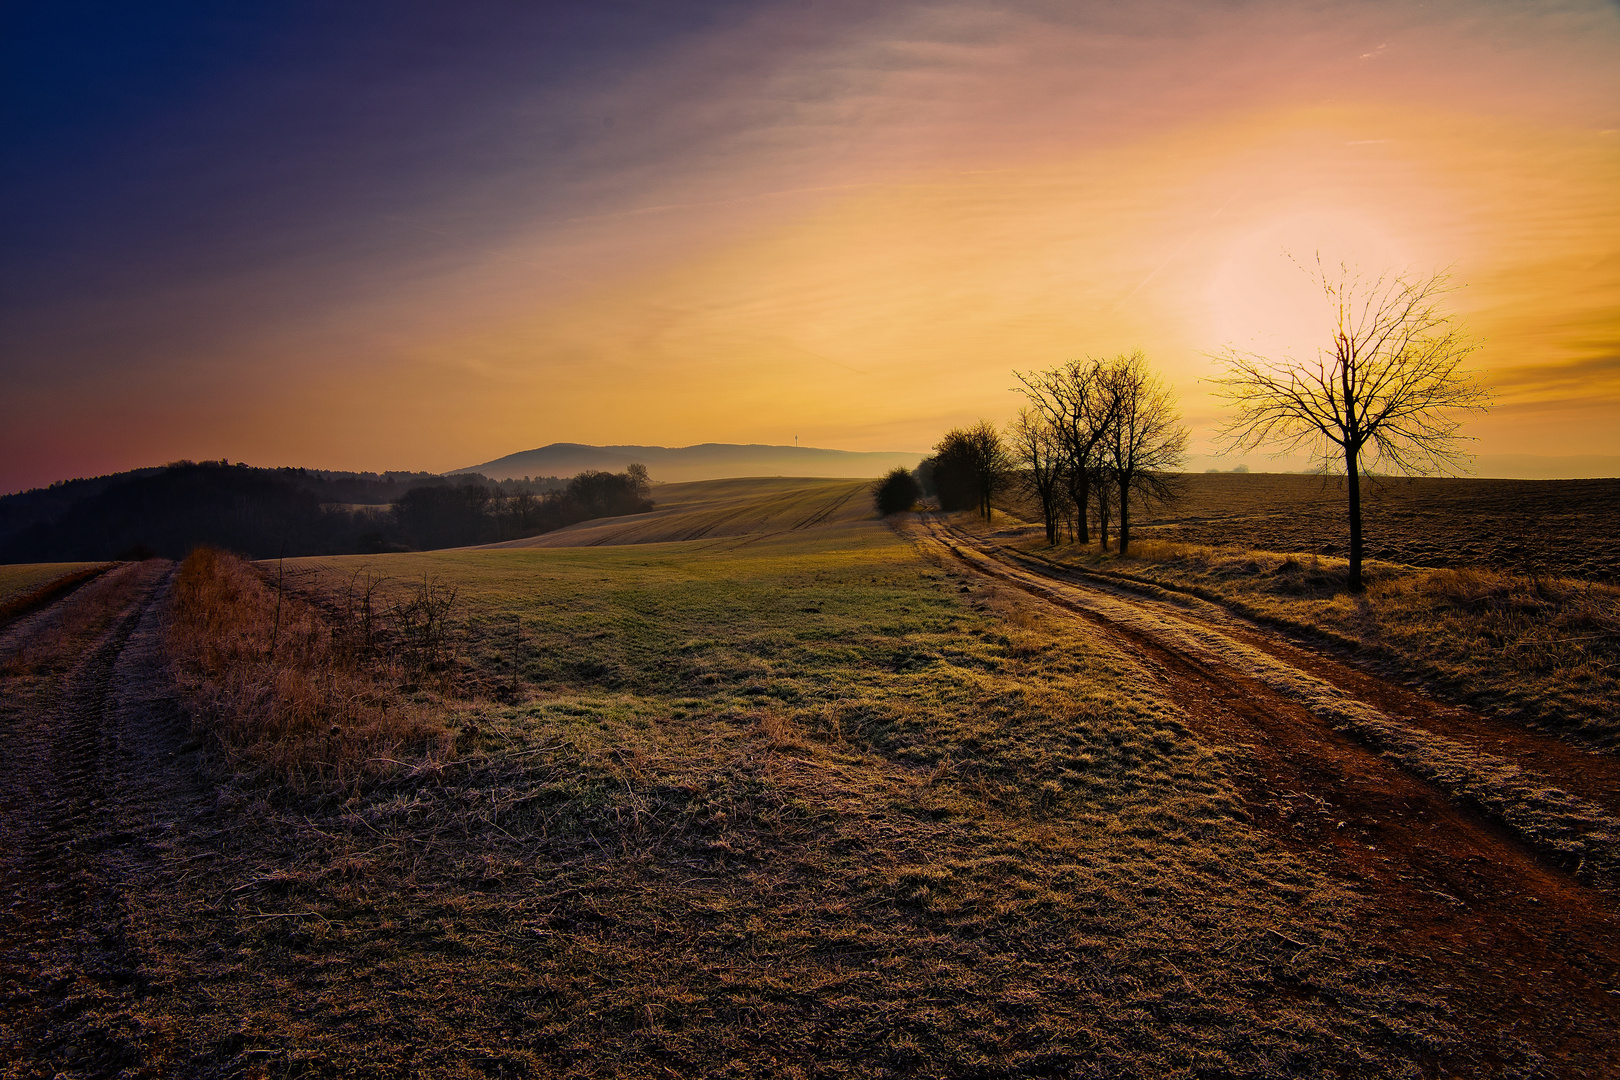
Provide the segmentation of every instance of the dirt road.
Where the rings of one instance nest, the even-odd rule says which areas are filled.
[[[1296,644],[1207,604],[1173,596],[1152,597],[1093,579],[1078,577],[936,519],[925,522],[919,542],[937,549],[945,565],[998,582],[1083,619],[1150,673],[1203,739],[1228,749],[1251,818],[1280,842],[1358,886],[1369,931],[1392,958],[1416,965],[1482,1046],[1510,1047],[1498,1065],[1510,1074],[1620,1077],[1620,928],[1611,827],[1620,801],[1616,761],[1516,727],[1465,714]]]
[[[203,787],[181,760],[188,736],[161,656],[161,606],[173,568],[157,560],[122,566],[0,632],[0,729],[8,753],[0,778],[0,874],[7,911],[0,923],[0,1076],[158,1075],[146,1068],[149,1034],[130,1018],[129,1002],[146,992],[131,936],[130,898],[151,896],[154,844],[174,830],[176,822],[209,809]]]
[[[294,858],[336,868],[377,841],[411,852],[411,824],[385,839],[367,819],[286,820],[279,838],[260,835],[268,818],[220,808],[174,698],[161,653],[163,604],[172,568],[158,562],[121,567],[0,631],[0,869],[6,918],[0,920],[0,1077],[253,1075],[319,1041],[316,1061],[339,1062],[357,1038],[410,1049],[437,1062],[457,1053],[469,1022],[483,1040],[530,1035],[530,966],[547,939],[510,935],[512,903],[530,904],[550,886],[552,870],[507,898],[451,876],[415,893],[305,874],[296,905],[280,874]],[[1221,748],[1250,818],[1281,845],[1352,886],[1366,933],[1401,974],[1416,969],[1469,1037],[1482,1073],[1517,1076],[1620,1077],[1620,928],[1606,822],[1620,809],[1614,760],[1440,705],[1200,602],[1068,577],[994,543],[933,522],[919,539],[947,565],[1061,615],[1133,660],[1206,743]],[[494,829],[464,838],[464,859],[531,848]],[[1277,930],[1261,929],[1305,967],[1323,956]],[[479,914],[476,953],[461,948],[469,910]],[[398,973],[437,972],[421,986]],[[350,968],[359,957],[372,966],[358,979]],[[1418,1063],[1434,1074],[1449,1068],[1439,1060]],[[604,864],[617,889],[623,868]]]

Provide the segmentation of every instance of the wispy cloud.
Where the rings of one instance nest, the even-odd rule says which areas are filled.
[[[1552,164],[1513,124],[1573,146],[1610,127],[1620,87],[1620,19],[1612,7],[1578,0],[1553,17],[1509,5],[1368,3],[1025,2],[708,2],[675,7],[637,3],[273,9],[234,23],[120,17],[99,28],[39,16],[0,45],[23,83],[0,190],[1,431],[28,456],[0,453],[0,487],[180,456],[445,468],[549,438],[618,442],[762,438],[789,428],[825,443],[929,445],[938,418],[995,412],[1010,367],[1142,343],[1189,386],[1210,329],[1209,283],[1236,248],[1283,216],[1380,222],[1434,264],[1461,263],[1492,283],[1481,319],[1524,360],[1503,386],[1612,377],[1605,369],[1560,372],[1569,349],[1538,344],[1538,326],[1570,326],[1593,301],[1572,288],[1545,304],[1523,302],[1542,282],[1574,280],[1575,253],[1613,231],[1600,205],[1614,166],[1588,150]]]

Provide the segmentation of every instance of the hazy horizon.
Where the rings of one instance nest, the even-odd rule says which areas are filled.
[[[13,15],[4,44],[9,99],[0,284],[0,492],[184,458],[446,472],[544,442],[812,444],[867,452],[933,444],[947,427],[1015,412],[1012,372],[1142,347],[1175,388],[1192,435],[1190,470],[1211,456],[1220,410],[1210,394],[1211,355],[1228,345],[1309,351],[1320,335],[1303,317],[1295,259],[1452,274],[1451,306],[1484,347],[1470,359],[1496,404],[1464,429],[1481,461],[1620,457],[1620,8],[1604,2],[1284,5],[973,3],[814,3],[348,6],[336,9],[41,8]]]
[[[1479,457],[1471,471],[1449,474],[1463,479],[1542,480],[1620,479],[1620,455],[1553,456],[1537,455],[1502,455]],[[436,473],[446,477],[476,473],[500,462],[556,447],[576,447],[587,451],[654,450],[672,452],[710,448],[749,449],[900,458],[929,456],[930,450],[849,451],[836,448],[761,444],[731,444],[707,442],[681,447],[658,447],[636,444],[605,444],[555,443]],[[1193,454],[1179,471],[1186,473],[1245,472],[1256,474],[1320,474],[1320,467],[1301,457],[1273,457],[1263,454],[1212,455]],[[682,483],[702,480],[773,476],[804,476],[808,478],[861,478],[864,474],[812,471],[803,473],[775,471],[736,473],[719,470],[682,468],[673,478],[655,465],[649,472],[654,483]],[[623,460],[605,464],[588,460],[549,471],[521,472],[509,469],[483,473],[491,479],[552,476],[564,478],[588,469],[605,468],[617,472],[637,455],[619,455]],[[237,461],[231,463],[264,469],[302,468],[320,472],[364,474],[428,472],[432,470],[404,470],[387,467],[366,469],[293,462],[272,464]],[[0,491],[0,497],[46,488],[55,483],[79,479],[90,479],[112,474],[98,473],[75,477],[58,477],[46,483]],[[186,458],[131,467],[136,470],[166,467]],[[1395,476],[1372,469],[1368,476]],[[882,474],[880,470],[871,472],[872,478]],[[204,462],[222,459],[199,459]]]

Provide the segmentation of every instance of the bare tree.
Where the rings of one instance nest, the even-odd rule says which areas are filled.
[[[1115,485],[1113,474],[1101,457],[1095,467],[1091,485],[1096,506],[1099,545],[1102,552],[1108,549],[1110,525],[1114,500]]]
[[[1227,368],[1218,392],[1236,411],[1221,433],[1230,449],[1247,449],[1276,443],[1281,453],[1313,443],[1325,472],[1342,466],[1346,478],[1350,540],[1348,586],[1353,592],[1362,590],[1363,536],[1359,477],[1368,466],[1381,465],[1406,474],[1448,471],[1465,463],[1458,411],[1481,410],[1489,404],[1487,391],[1476,385],[1461,364],[1478,346],[1440,305],[1450,286],[1443,272],[1421,277],[1387,273],[1368,281],[1342,264],[1335,276],[1318,263],[1305,271],[1325,294],[1332,344],[1308,360],[1286,355],[1277,360],[1230,348],[1218,357]]]
[[[1021,474],[1024,481],[1041,503],[1048,545],[1057,545],[1059,537],[1062,485],[1065,457],[1063,440],[1060,433],[1038,409],[1025,408],[1014,418],[1008,432],[1014,458],[1026,470]]]
[[[1139,502],[1170,498],[1175,492],[1170,473],[1184,461],[1189,434],[1181,424],[1172,391],[1150,368],[1142,350],[1117,357],[1106,366],[1104,373],[1115,407],[1115,417],[1105,440],[1104,460],[1118,499],[1118,551],[1127,555],[1130,538],[1130,508],[1133,498]]]
[[[987,521],[992,517],[991,501],[995,493],[1003,488],[1011,472],[1011,462],[1000,434],[990,421],[982,420],[971,428],[955,429],[947,433],[936,447],[933,475],[943,509],[963,509],[973,506]]]
[[[639,501],[646,501],[650,495],[651,482],[648,469],[644,464],[636,463],[630,463],[626,468],[624,473],[633,489],[634,497]]]
[[[1022,385],[1022,391],[1060,435],[1065,457],[1061,473],[1071,503],[1076,508],[1078,540],[1083,544],[1090,543],[1087,510],[1100,467],[1100,451],[1114,418],[1116,405],[1112,397],[1112,388],[1104,376],[1103,361],[1087,358],[1083,360],[1071,360],[1059,367],[1040,372],[1014,373]]]

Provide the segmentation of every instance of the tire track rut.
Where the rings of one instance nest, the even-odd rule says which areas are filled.
[[[10,670],[3,676],[0,723],[10,759],[0,778],[0,877],[8,910],[0,925],[0,1076],[159,1075],[150,1064],[152,1047],[129,1005],[148,991],[140,945],[131,934],[129,900],[132,889],[147,897],[155,883],[147,875],[157,862],[152,840],[163,837],[186,812],[206,812],[203,788],[180,760],[188,735],[162,658],[163,607],[174,568],[154,561],[110,573],[100,596],[88,597],[82,591],[57,602],[59,606],[100,600],[107,615],[55,644],[57,654],[78,657],[40,670]],[[73,625],[72,612],[64,610],[33,628],[36,636]]]
[[[1313,711],[1308,674],[1291,695],[1283,677],[1259,678],[1232,661],[1256,655],[1252,647],[1217,653],[1211,643],[1225,631],[1156,607],[1119,590],[1055,576],[938,520],[926,519],[923,544],[936,544],[962,569],[1007,585],[1086,620],[1144,669],[1202,738],[1225,749],[1250,820],[1287,847],[1351,883],[1365,900],[1367,929],[1390,958],[1416,969],[1448,1000],[1470,1035],[1484,1071],[1579,1077],[1620,1077],[1620,926],[1613,892],[1584,884],[1510,829],[1333,726]]]

